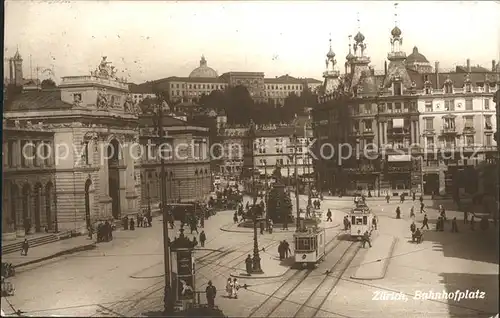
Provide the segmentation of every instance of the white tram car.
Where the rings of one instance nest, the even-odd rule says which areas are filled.
[[[349,216],[349,220],[351,224],[350,230],[350,234],[351,238],[357,239],[362,237],[367,230],[371,234],[373,224],[373,220],[375,217],[371,210],[364,204],[358,204],[351,212]]]
[[[325,233],[325,229],[316,227],[312,227],[303,230],[294,234],[294,243],[295,247],[294,251],[295,257],[295,264],[303,266],[313,266],[324,260],[325,256],[326,238]]]

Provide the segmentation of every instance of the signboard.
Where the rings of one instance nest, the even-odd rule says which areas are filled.
[[[194,288],[194,279],[193,275],[188,275],[190,276],[178,276],[177,283],[178,296],[178,300],[193,300],[194,298],[195,293]]]
[[[180,276],[189,276],[193,274],[193,267],[192,254],[190,250],[186,250],[184,251],[177,251],[177,269],[178,273],[176,273]]]

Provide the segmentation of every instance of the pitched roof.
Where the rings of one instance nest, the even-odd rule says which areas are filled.
[[[298,127],[288,126],[286,127],[278,127],[275,129],[270,130],[260,129],[256,129],[255,133],[255,137],[288,137],[294,134],[298,137],[304,137],[304,131],[303,127]]]
[[[12,97],[12,100],[6,103],[5,111],[26,111],[47,110],[64,109],[68,109],[72,108],[72,104],[66,103],[61,100],[61,93],[59,89],[50,89],[52,90],[30,91],[26,91]]]
[[[139,126],[142,127],[153,127],[156,125],[155,116],[156,115],[148,114],[144,114],[139,117]],[[169,116],[164,115],[163,118],[163,123],[164,127],[181,126],[186,126],[187,124],[186,122],[176,118]]]
[[[288,74],[286,75],[285,75],[273,78],[264,78],[264,83],[275,84],[304,84],[306,80],[302,79],[301,79],[290,76]]]

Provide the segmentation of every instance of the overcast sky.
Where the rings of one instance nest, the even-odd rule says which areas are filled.
[[[103,54],[134,83],[171,76],[188,76],[192,69],[198,66],[201,54],[205,55],[209,65],[221,74],[227,71],[260,71],[271,77],[287,74],[294,76],[320,78],[324,70],[329,36],[331,32],[333,50],[342,69],[348,47],[348,34],[354,35],[358,29],[357,16],[359,11],[360,29],[366,38],[367,52],[375,69],[383,69],[383,63],[390,48],[390,32],[394,25],[394,2],[294,2],[288,1],[272,2],[262,1],[215,2],[108,1],[38,2],[5,0],[5,56],[13,56],[17,46],[24,60],[24,77],[30,77],[30,54],[34,70],[36,66],[53,67],[57,77],[87,74],[98,65]],[[414,45],[433,64],[438,59],[442,67],[453,67],[469,58],[472,64],[481,64],[491,69],[491,59],[500,60],[500,3],[496,2],[400,2],[398,6],[398,24],[403,34],[403,48],[409,55]]]

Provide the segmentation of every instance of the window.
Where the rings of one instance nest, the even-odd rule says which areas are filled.
[[[88,165],[90,164],[89,151],[89,141],[85,141],[84,145],[82,146],[84,147],[83,152],[83,158],[84,162],[82,162],[86,165]]]
[[[473,146],[474,144],[474,136],[472,135],[467,135],[466,138],[466,145],[469,146]]]
[[[401,96],[402,94],[402,84],[400,83],[394,83],[393,85],[394,91],[394,95],[397,96]]]
[[[433,111],[432,102],[433,101],[428,101],[426,102],[425,103],[425,112],[431,112]]]
[[[473,117],[465,117],[465,123],[464,127],[467,128],[473,128]]]
[[[370,120],[365,120],[364,123],[364,131],[367,132],[371,132],[372,130],[372,121]]]
[[[426,87],[425,90],[425,94],[431,94],[431,89],[428,87]]]
[[[465,110],[470,111],[474,110],[473,109],[473,102],[472,98],[468,98],[467,100],[466,98],[465,105]]]
[[[445,94],[452,94],[453,92],[453,87],[451,83],[449,84],[445,84],[444,88],[445,90]]]
[[[454,129],[455,127],[455,122],[454,118],[445,118],[444,123],[444,129]]]
[[[371,104],[365,104],[364,107],[364,113],[367,114],[371,114]]]
[[[484,108],[485,110],[489,110],[490,108],[490,102],[489,104],[490,100],[489,99],[485,99],[484,102]]]
[[[492,146],[492,136],[491,134],[487,134],[486,136],[485,134],[485,145],[488,146]]]
[[[14,146],[15,142],[13,140],[9,140],[7,145],[8,165],[10,167],[11,167],[15,166],[15,162],[14,157],[15,159],[14,152]]]
[[[433,118],[425,118],[425,129],[428,130],[432,130],[434,129],[433,124]]]
[[[359,122],[354,122],[353,125],[353,132],[355,133],[359,131]]]
[[[430,136],[432,137],[427,137],[426,140],[426,144],[428,148],[434,148],[434,137]]]
[[[402,109],[402,107],[401,103],[395,103],[395,105],[394,112],[399,113],[401,113]]]
[[[469,93],[471,92],[471,84],[466,84],[465,89],[466,92]]]
[[[492,123],[491,119],[492,117],[491,115],[487,115],[486,117],[485,115],[485,129],[491,130],[492,128]]]
[[[454,100],[446,100],[445,103],[445,110],[448,111],[454,111],[455,109],[454,104]]]

